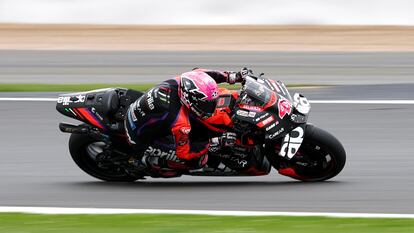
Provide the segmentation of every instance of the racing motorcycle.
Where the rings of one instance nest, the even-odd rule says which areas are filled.
[[[212,140],[220,133],[227,132],[233,132],[238,136],[234,146],[221,148],[214,147],[209,150],[207,163],[202,169],[170,171],[175,175],[166,176],[166,171],[158,169],[142,169],[135,166],[136,159],[133,151],[127,140],[124,128],[124,119],[128,107],[144,94],[138,91],[122,88],[111,88],[60,95],[57,100],[56,110],[64,115],[84,122],[79,125],[60,123],[59,127],[62,132],[70,133],[69,150],[74,162],[86,173],[101,180],[130,182],[150,176],[155,177],[177,177],[182,175],[203,176],[257,176],[270,174],[272,166],[280,174],[301,181],[322,181],[327,180],[339,174],[345,165],[346,153],[341,143],[331,134],[307,122],[308,117],[311,107],[306,97],[297,93],[292,97],[283,82],[266,78],[262,75],[256,77],[251,75],[245,78],[240,90],[236,91],[220,88],[220,93],[215,114],[206,121],[205,126]],[[152,157],[175,156],[175,151],[157,144],[149,146],[143,155]],[[165,138],[167,142],[172,138]]]

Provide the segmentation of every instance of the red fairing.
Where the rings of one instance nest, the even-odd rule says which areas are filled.
[[[301,176],[298,175],[293,168],[282,168],[278,170],[278,173],[282,175],[298,179],[301,179]]]
[[[267,173],[269,172],[259,170],[254,166],[253,166],[242,172],[244,175],[253,176],[261,176],[269,174]]]

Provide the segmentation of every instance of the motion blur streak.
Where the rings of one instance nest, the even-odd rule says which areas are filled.
[[[407,0],[329,0],[309,0],[303,1],[281,0],[267,0],[245,1],[229,0],[225,1],[213,0],[185,0],[175,1],[153,0],[73,0],[69,1],[63,0],[0,0],[0,22],[28,23],[63,23],[76,24],[80,23],[95,24],[201,24],[339,24],[362,25],[414,25],[414,16],[412,12],[414,5],[413,1]]]

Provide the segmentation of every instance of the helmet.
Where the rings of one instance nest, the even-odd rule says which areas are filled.
[[[193,113],[198,117],[205,119],[213,115],[216,107],[216,103],[218,96],[218,88],[217,84],[214,79],[204,72],[200,71],[190,71],[182,74],[180,78],[180,84],[179,93],[181,102]]]

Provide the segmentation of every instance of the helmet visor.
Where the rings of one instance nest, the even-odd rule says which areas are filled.
[[[203,117],[208,117],[212,116],[215,111],[217,102],[217,99],[213,99],[215,100],[201,100],[197,102],[194,106],[196,109],[198,111],[202,113]]]

